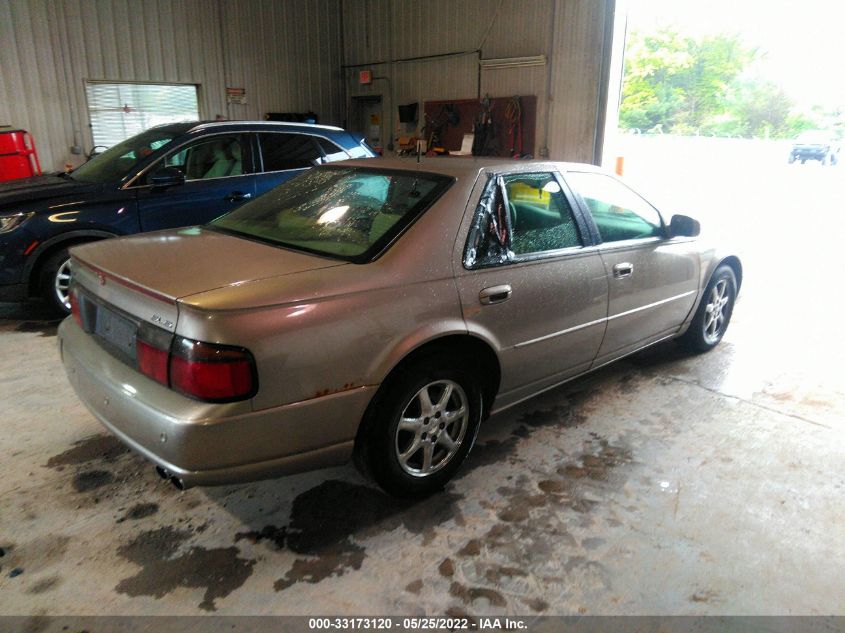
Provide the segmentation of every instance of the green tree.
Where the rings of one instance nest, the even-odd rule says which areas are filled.
[[[666,132],[695,133],[710,119],[724,113],[725,101],[732,83],[755,58],[758,51],[744,46],[736,35],[719,35],[696,38],[680,35],[672,28],[663,28],[652,34],[633,32],[629,36],[625,60],[625,71],[620,109],[620,126],[627,129],[636,128],[646,131],[657,128]]]
[[[791,100],[781,87],[772,82],[751,79],[736,82],[725,106],[735,119],[742,122],[743,136],[781,138],[791,136],[788,123],[793,105]]]

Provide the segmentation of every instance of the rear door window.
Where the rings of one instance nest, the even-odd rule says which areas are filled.
[[[322,162],[323,155],[313,137],[308,135],[291,133],[259,133],[258,137],[263,163],[263,172],[269,172],[309,168]]]
[[[581,234],[571,206],[555,175],[550,172],[512,174],[491,178],[479,203],[470,233],[464,263],[470,268],[494,265],[583,245]]]
[[[327,139],[320,137],[316,137],[316,140],[325,156],[323,162],[332,162],[342,160],[349,159],[350,155],[344,150]]]
[[[580,246],[582,243],[572,210],[558,182],[551,173],[507,175],[504,179],[512,229],[511,245],[516,256]]]

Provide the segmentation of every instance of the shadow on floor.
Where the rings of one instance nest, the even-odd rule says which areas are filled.
[[[37,301],[23,303],[0,303],[0,331],[36,332],[44,336],[55,336],[62,318],[56,316],[43,302]]]

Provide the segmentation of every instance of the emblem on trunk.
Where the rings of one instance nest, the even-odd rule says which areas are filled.
[[[104,274],[98,273],[97,275],[99,284],[101,285],[105,285],[106,283],[106,278]]]
[[[151,317],[151,321],[155,323],[159,324],[163,327],[168,329],[172,329],[174,327],[174,323],[172,321],[165,319],[159,315],[153,314]]]

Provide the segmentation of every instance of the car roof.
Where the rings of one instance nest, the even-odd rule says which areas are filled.
[[[527,172],[548,169],[555,169],[559,171],[602,171],[597,166],[588,164],[541,160],[519,160],[504,158],[478,157],[459,157],[421,157],[418,166],[416,157],[363,159],[344,161],[330,164],[334,168],[357,167],[374,169],[419,171],[446,175],[454,177],[464,177],[476,175],[482,171],[494,173],[509,171],[520,171]]]
[[[221,132],[236,131],[259,131],[263,130],[296,131],[319,134],[329,137],[333,137],[340,133],[345,135],[346,131],[341,128],[333,126],[295,122],[266,121],[254,120],[228,120],[224,121],[187,121],[157,125],[150,129],[158,129],[171,130],[180,134],[195,134],[203,132],[216,130]]]

